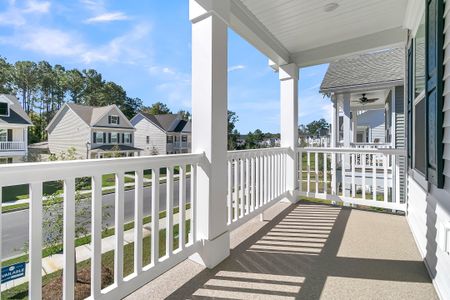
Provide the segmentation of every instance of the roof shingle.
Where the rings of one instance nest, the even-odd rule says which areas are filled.
[[[405,67],[404,63],[405,57],[403,48],[393,48],[347,57],[334,62],[330,63],[321,85],[320,92],[326,94],[338,90],[375,84],[378,85],[389,84],[394,82],[403,81]]]

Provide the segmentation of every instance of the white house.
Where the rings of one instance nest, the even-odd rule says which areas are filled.
[[[83,158],[101,158],[117,152],[125,156],[132,156],[139,155],[141,149],[134,147],[134,127],[116,105],[112,105],[101,107],[97,107],[66,103],[58,112],[46,128],[48,132],[48,145],[50,153],[55,154],[68,151],[69,148],[75,148],[78,157]]]
[[[170,114],[152,115],[140,112],[131,119],[131,124],[136,128],[135,137],[135,143],[136,147],[143,149],[143,154],[148,155],[167,154],[186,153],[190,152],[191,144],[191,122],[181,119],[178,114]]]
[[[28,142],[28,127],[32,126],[32,122],[21,106],[17,98],[12,95],[1,94],[0,97],[0,164],[19,162],[23,160],[24,156],[26,156],[28,152],[27,148]]]

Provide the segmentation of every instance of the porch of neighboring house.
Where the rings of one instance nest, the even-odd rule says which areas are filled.
[[[209,270],[188,259],[130,295],[125,299],[207,299],[361,299],[438,299],[432,283],[418,251],[404,216],[382,213],[371,210],[357,210],[344,207],[300,201],[298,204],[278,203],[266,211],[262,221],[257,217],[231,233],[231,255],[215,268]]]

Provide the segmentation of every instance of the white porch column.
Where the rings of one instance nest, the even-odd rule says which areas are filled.
[[[337,101],[336,96],[332,96],[332,108],[331,113],[332,111],[331,120],[331,125],[332,123],[331,130],[331,136],[330,147],[334,148],[335,146],[336,148],[339,136],[339,124],[338,109],[338,105]]]
[[[211,269],[228,256],[230,252],[229,239],[229,233],[226,225],[227,167],[227,24],[219,16],[229,15],[230,7],[230,0],[212,1],[189,0],[189,5],[192,30],[192,153],[205,153],[205,158],[200,164],[197,174],[197,217],[196,222],[197,238],[204,240],[200,251],[191,257],[191,259]]]
[[[280,129],[281,135],[281,147],[289,147],[289,152],[286,163],[286,179],[287,189],[290,193],[289,197],[292,202],[297,200],[294,196],[294,191],[298,188],[296,159],[296,152],[295,152],[298,142],[298,89],[299,69],[296,64],[287,64],[279,67],[280,93],[281,111],[280,109],[281,123]]]
[[[350,147],[351,135],[352,137],[350,122],[351,122],[350,117],[350,94],[346,93],[342,95],[343,111],[343,143],[346,148]]]
[[[353,110],[352,111],[352,130],[352,143],[356,143],[357,141],[357,120],[358,116],[357,115],[358,111],[359,110],[355,109]]]

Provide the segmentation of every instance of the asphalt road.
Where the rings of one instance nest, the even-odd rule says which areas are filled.
[[[23,253],[23,247],[28,242],[29,236],[29,209],[20,211],[8,213],[4,213],[2,216],[2,237],[1,241],[2,253],[2,260],[4,260]],[[129,222],[134,220],[134,190],[129,190],[125,191],[124,200],[125,198],[124,209],[125,222]],[[115,193],[103,195],[103,201],[104,205],[109,207],[110,216],[104,220],[104,224],[114,225],[114,207]],[[146,216],[151,214],[151,197],[152,199],[151,187],[146,187],[143,194],[144,198],[144,210],[143,215]],[[160,211],[164,211],[166,208],[166,184],[161,182],[160,187],[160,202],[159,200]],[[179,181],[174,181],[174,207],[178,207],[179,191]],[[190,202],[190,179],[186,178],[186,203]]]

